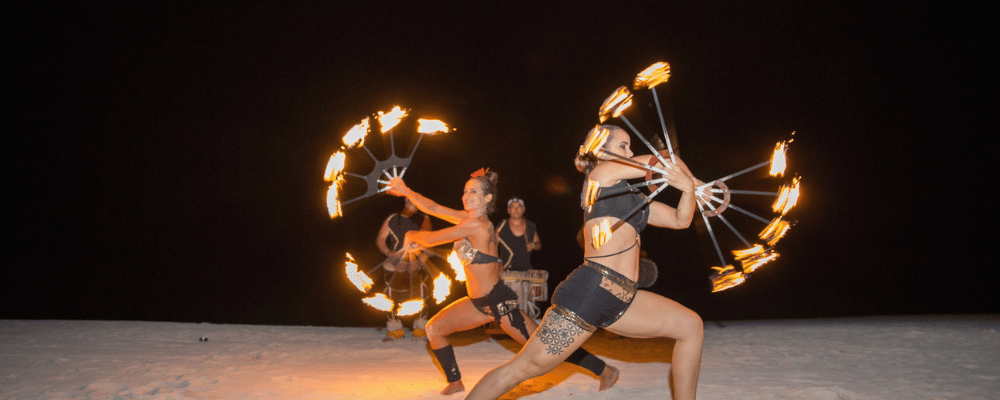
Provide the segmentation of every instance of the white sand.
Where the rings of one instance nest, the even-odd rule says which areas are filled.
[[[36,321],[0,320],[0,399],[462,399],[463,395],[443,396],[438,394],[445,380],[432,360],[426,342],[407,339],[383,344],[384,331],[366,328],[233,325],[115,321]],[[699,399],[1000,399],[1000,315],[951,317],[909,317],[707,323]],[[505,398],[544,399],[669,399],[668,370],[672,341],[623,339],[599,333],[584,346],[623,371],[617,387],[598,393],[596,379],[580,368],[565,363],[551,373],[521,385]],[[486,371],[511,358],[518,347],[509,339],[493,341],[478,330],[453,336],[466,385],[470,388]]]

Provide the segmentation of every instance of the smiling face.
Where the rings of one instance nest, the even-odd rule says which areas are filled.
[[[464,189],[462,198],[464,210],[472,212],[485,214],[485,213],[490,202],[493,198],[493,194],[488,194],[484,192],[483,184],[476,179],[471,179],[467,181]]]
[[[631,142],[629,134],[621,129],[612,129],[603,149],[605,151],[623,156],[630,159],[634,154],[631,150]]]

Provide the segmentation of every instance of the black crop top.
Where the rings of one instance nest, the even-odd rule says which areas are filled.
[[[629,218],[624,221],[630,225],[639,233],[646,227],[649,215],[649,208],[648,204],[638,210],[630,216],[625,215],[638,205],[645,202],[646,196],[636,191],[626,191],[626,192],[609,195],[605,197],[599,194],[598,198],[588,212],[585,208],[584,215],[584,222],[597,218],[609,216],[621,219]],[[621,180],[616,184],[603,189],[609,190],[623,188],[628,186],[628,182]]]

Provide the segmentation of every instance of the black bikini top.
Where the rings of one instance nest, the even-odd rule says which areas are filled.
[[[466,237],[454,243],[453,248],[462,264],[464,265],[477,264],[500,263],[502,262],[500,258],[480,252],[472,246],[471,242]]]
[[[623,220],[634,228],[638,234],[646,227],[649,215],[649,208],[648,204],[638,210],[630,216],[626,214],[638,205],[645,203],[646,196],[634,190],[635,191],[627,191],[606,196],[599,196],[589,211],[585,209],[584,214],[584,222],[597,218],[608,216],[614,217]],[[629,185],[624,179],[614,185],[601,189],[611,191],[615,189],[625,188]]]

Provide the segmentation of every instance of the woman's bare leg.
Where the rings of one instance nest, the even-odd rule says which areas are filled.
[[[596,375],[600,382],[599,391],[606,390],[614,386],[619,377],[619,372],[617,368],[605,363],[588,352],[582,351],[586,358],[593,357],[593,361],[589,361],[588,365],[581,364],[580,360],[570,362],[590,371]],[[513,326],[508,318],[501,318],[500,327],[511,337],[523,345],[528,341],[529,337],[523,337],[519,329]],[[530,334],[535,332],[538,326],[532,319],[528,318],[526,314],[523,310],[519,310],[522,316],[525,320],[525,326]],[[603,370],[595,370],[594,362],[598,362],[604,364]]]
[[[426,325],[426,331],[429,342],[446,374],[448,374],[449,366],[436,354],[451,345],[446,336],[452,333],[474,328],[488,322],[493,319],[476,309],[468,297],[464,297],[447,306],[431,318]],[[460,378],[447,386],[441,393],[447,395],[466,390]],[[453,366],[457,368],[457,363]]]
[[[669,337],[675,340],[671,363],[672,397],[676,400],[695,398],[700,367],[704,332],[702,319],[695,312],[672,300],[650,292],[640,290],[624,315],[617,321],[605,329],[620,335],[637,338]]]
[[[552,370],[583,344],[591,336],[592,332],[586,331],[559,314],[549,310],[545,315],[541,325],[532,335],[520,352],[509,362],[490,371],[479,381],[466,398],[468,400],[497,399],[514,388],[525,380],[541,375]]]

